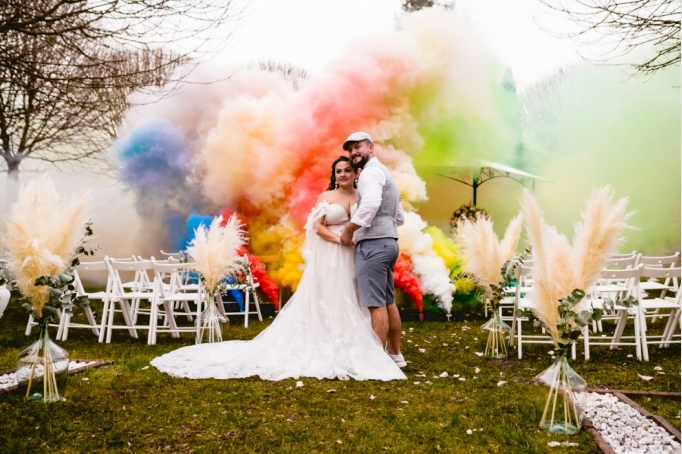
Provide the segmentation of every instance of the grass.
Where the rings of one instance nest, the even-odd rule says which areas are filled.
[[[513,348],[507,361],[493,361],[474,355],[485,348],[486,334],[477,329],[486,321],[481,315],[468,315],[464,321],[404,322],[404,353],[410,363],[405,370],[409,380],[396,382],[317,380],[302,377],[303,387],[297,387],[294,379],[271,383],[254,378],[238,380],[191,380],[171,378],[148,365],[151,358],[194,342],[187,333],[179,339],[159,334],[159,345],[147,346],[142,332],[139,341],[129,338],[126,331],[115,332],[112,344],[99,344],[88,330],[72,330],[67,341],[58,343],[74,358],[112,360],[114,365],[92,369],[70,376],[65,403],[47,405],[24,402],[19,392],[0,394],[0,444],[6,452],[250,452],[403,452],[508,453],[549,452],[598,453],[598,446],[587,431],[568,437],[549,434],[537,427],[541,414],[536,402],[539,392],[530,382],[534,376],[552,364],[546,344],[524,347],[524,360],[517,360]],[[569,363],[594,388],[680,392],[680,346],[676,345],[668,349],[651,348],[651,362],[636,362],[630,349],[593,348],[590,362],[579,359]],[[14,369],[17,354],[34,340],[24,335],[26,316],[16,304],[11,304],[0,323],[0,370]],[[224,331],[224,339],[251,339],[271,322],[252,322],[247,330],[235,318]],[[679,400],[660,414],[679,427]],[[548,448],[547,442],[568,440],[580,444],[571,448]],[[651,381],[641,380],[637,374],[653,376]],[[660,366],[666,374],[656,374],[653,367]],[[437,377],[447,371],[448,378]],[[645,405],[653,413],[657,408]],[[453,373],[465,379],[452,378]]]

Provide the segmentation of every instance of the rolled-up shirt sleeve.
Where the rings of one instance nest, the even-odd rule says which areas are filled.
[[[381,170],[377,168],[367,167],[363,172],[358,185],[358,191],[361,195],[362,200],[355,215],[352,217],[351,222],[361,227],[369,227],[377,212],[382,202],[382,197],[383,187],[386,182],[386,177]]]

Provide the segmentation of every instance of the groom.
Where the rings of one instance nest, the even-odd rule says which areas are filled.
[[[396,184],[388,170],[373,154],[374,144],[368,133],[355,131],[343,144],[343,149],[349,152],[355,170],[362,169],[357,185],[358,199],[358,210],[340,234],[342,245],[356,245],[356,273],[361,302],[370,312],[373,329],[385,347],[388,338],[388,354],[400,368],[408,365],[400,351],[401,335],[401,322],[400,315],[394,300],[393,268],[398,257],[397,226],[403,225],[404,217]]]

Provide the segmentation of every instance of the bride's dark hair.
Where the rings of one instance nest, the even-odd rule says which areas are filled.
[[[326,190],[327,191],[336,189],[335,169],[336,165],[340,162],[347,162],[353,167],[351,160],[346,156],[339,156],[332,164],[331,168],[331,172],[330,183]],[[357,189],[357,178],[354,182],[353,187]]]

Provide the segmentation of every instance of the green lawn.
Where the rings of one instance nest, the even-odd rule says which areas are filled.
[[[551,435],[536,427],[540,414],[535,402],[538,392],[530,382],[535,375],[551,365],[548,345],[533,345],[526,348],[523,360],[517,360],[513,349],[509,361],[493,361],[474,355],[484,350],[486,335],[477,328],[486,321],[481,315],[468,315],[464,321],[404,322],[404,353],[410,364],[405,370],[409,380],[398,382],[367,382],[302,379],[304,386],[296,388],[296,380],[266,382],[255,378],[239,380],[194,380],[178,379],[162,374],[148,364],[154,357],[194,341],[188,334],[178,339],[159,334],[159,346],[146,346],[146,332],[137,340],[130,339],[125,331],[116,332],[111,345],[99,344],[88,330],[72,330],[68,340],[58,343],[70,352],[72,358],[112,360],[114,365],[92,369],[70,376],[65,403],[47,405],[25,402],[17,392],[0,394],[0,444],[5,452],[108,452],[112,451],[155,452],[401,452],[522,453],[535,452],[598,453],[597,445],[586,430],[570,437]],[[589,363],[580,358],[570,363],[591,387],[634,390],[680,391],[680,346],[667,349],[650,348],[651,361],[644,363],[628,357],[635,349],[594,348]],[[14,369],[17,354],[34,340],[23,335],[26,317],[15,303],[0,321],[0,370]],[[224,331],[225,339],[250,339],[271,322],[253,322],[247,330],[236,317]],[[679,402],[661,404],[662,415],[679,428]],[[577,448],[548,448],[547,442],[568,440],[580,444]],[[656,412],[658,400],[650,407],[638,399],[649,411]],[[654,377],[649,381],[642,380],[637,374]],[[657,374],[653,367],[660,366],[665,374]],[[437,377],[447,371],[448,378]],[[453,378],[454,373],[466,379]]]

